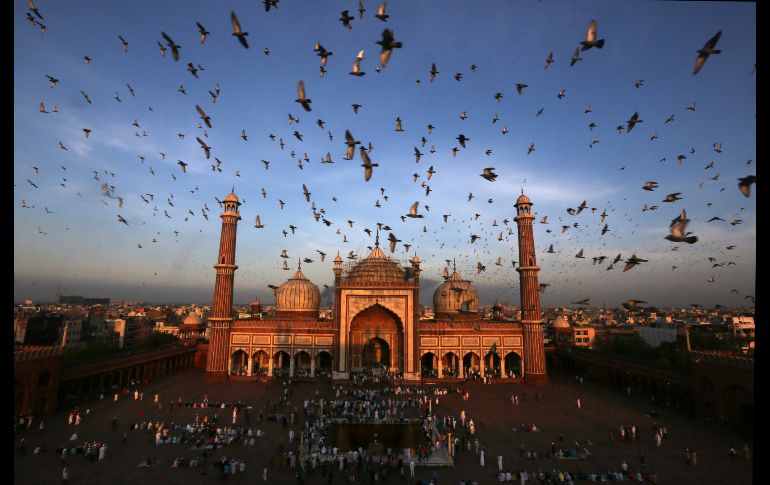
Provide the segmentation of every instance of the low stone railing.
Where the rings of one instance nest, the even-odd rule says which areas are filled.
[[[749,356],[725,354],[717,352],[697,351],[691,351],[690,354],[691,358],[695,363],[700,364],[706,363],[710,364],[741,368],[746,369],[754,369],[754,358]]]
[[[16,346],[14,349],[14,363],[48,358],[59,357],[64,353],[62,347],[56,346]]]

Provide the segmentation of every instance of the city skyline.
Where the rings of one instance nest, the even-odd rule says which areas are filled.
[[[390,231],[402,241],[393,256],[402,261],[416,254],[423,260],[421,303],[429,302],[447,260],[456,260],[460,275],[474,283],[483,306],[499,300],[518,305],[518,278],[511,261],[518,261],[513,202],[523,189],[532,200],[540,282],[550,285],[540,295],[544,307],[563,306],[588,297],[594,305],[616,306],[632,297],[656,306],[751,306],[745,296],[754,294],[756,257],[756,186],[748,199],[738,190],[737,179],[754,174],[755,149],[755,4],[732,3],[530,2],[511,5],[502,2],[443,10],[438,3],[389,3],[387,24],[371,17],[377,5],[366,1],[367,14],[359,20],[354,2],[336,2],[322,9],[289,3],[266,14],[257,3],[236,2],[231,8],[194,5],[179,13],[170,4],[153,7],[157,15],[145,18],[141,6],[38,5],[47,22],[45,33],[28,23],[18,2],[14,18],[14,299],[53,300],[60,283],[62,293],[145,301],[212,301],[221,209],[217,204],[233,187],[242,201],[236,257],[235,302],[273,301],[267,284],[280,285],[296,270],[298,258],[312,258],[301,270],[317,286],[333,285],[332,260],[335,254],[367,256],[378,221],[393,228],[380,234],[385,248]],[[372,142],[373,179],[365,183],[358,148],[352,161],[343,160],[346,128],[365,145]],[[582,60],[571,67],[568,60],[594,18],[606,46],[581,52]],[[666,242],[670,223],[685,208],[697,244]],[[386,27],[404,44],[377,74],[378,40]],[[723,31],[717,49],[696,76],[692,72],[697,52],[717,31]],[[649,260],[627,272],[605,269],[618,253]],[[231,35],[230,10],[236,11],[251,46],[245,51]],[[163,31],[182,46],[180,62],[159,54]],[[318,41],[332,52],[322,79],[313,46]],[[365,49],[362,78],[346,74],[358,50]],[[312,194],[311,200],[331,225],[316,221],[301,189],[304,183]],[[312,113],[295,103],[298,81],[303,79]],[[335,19],[346,8],[357,15],[349,32]],[[642,121],[631,133],[615,133],[636,111]],[[211,117],[212,129],[198,128],[197,104]],[[424,218],[399,220],[417,200]],[[499,178],[491,183],[478,175],[493,166]],[[196,20],[212,33],[200,44]],[[39,113],[39,102],[58,107],[58,113]],[[290,271],[282,271],[281,249],[287,249]],[[195,137],[213,147],[208,161]],[[683,200],[666,204],[662,198],[678,191]],[[454,140],[461,132],[470,139],[463,150]],[[568,214],[585,199],[588,207],[578,215]],[[222,173],[210,171],[215,157],[222,160]],[[201,64],[196,80],[184,65]],[[646,181],[658,182],[654,192],[641,190]],[[554,52],[554,63],[543,69],[548,52]],[[208,94],[222,84],[215,103]],[[320,164],[328,151],[335,164]],[[593,265],[591,259],[601,255],[609,260]],[[432,62],[440,73],[429,81]],[[45,74],[60,80],[52,89]],[[257,214],[266,228],[253,228]],[[394,131],[398,117],[406,132]],[[290,126],[287,113],[301,118]],[[130,43],[125,53],[118,35]],[[515,83],[528,84],[518,95]],[[423,153],[415,164],[414,147]],[[426,197],[423,180],[433,189]],[[362,104],[357,115],[350,104]],[[184,173],[176,160],[188,163]]]

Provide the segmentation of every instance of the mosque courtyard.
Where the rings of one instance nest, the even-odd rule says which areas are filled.
[[[268,384],[251,381],[205,384],[203,369],[187,369],[140,386],[144,399],[135,401],[133,393],[120,394],[117,404],[111,395],[79,406],[83,421],[77,426],[68,423],[69,408],[45,418],[45,430],[40,432],[37,417],[30,429],[19,430],[14,438],[14,484],[60,484],[63,457],[55,450],[63,445],[78,446],[89,440],[108,444],[106,460],[90,462],[81,455],[67,456],[70,484],[209,483],[222,481],[221,472],[211,464],[224,456],[245,462],[245,472],[229,477],[229,482],[262,483],[263,466],[268,465],[268,483],[297,483],[296,472],[278,461],[279,452],[289,450],[289,429],[294,428],[298,435],[304,427],[302,412],[304,399],[312,399],[317,391],[327,399],[333,399],[332,386],[346,383],[323,381],[296,381],[291,384],[285,414],[297,409],[297,420],[293,426],[266,420],[257,425],[257,410],[268,404],[278,402],[284,391],[281,379]],[[432,409],[438,420],[451,415],[458,419],[462,410],[475,424],[475,435],[486,455],[483,468],[475,451],[456,450],[453,467],[415,467],[415,477],[410,479],[408,463],[404,484],[435,477],[437,483],[457,485],[462,480],[475,480],[480,484],[498,483],[497,455],[502,453],[504,469],[515,475],[521,470],[536,471],[568,470],[601,473],[620,470],[624,459],[629,471],[640,469],[640,451],[647,471],[654,471],[660,484],[752,483],[752,460],[743,458],[741,436],[720,424],[708,424],[678,416],[638,399],[613,393],[588,382],[580,384],[570,375],[552,374],[548,386],[540,388],[508,383],[485,385],[480,380],[461,383],[426,385],[422,388],[458,388],[469,393],[467,401],[453,391],[433,399]],[[186,425],[194,422],[195,413],[213,418],[215,411],[222,426],[232,424],[231,409],[176,407],[171,410],[168,401],[201,401],[206,393],[210,401],[246,403],[252,407],[249,426],[266,432],[251,446],[238,443],[209,452],[203,468],[171,468],[175,458],[200,458],[203,452],[192,450],[190,444],[155,444],[153,432],[128,429],[131,423],[151,420]],[[554,446],[569,450],[577,442],[591,453],[585,460],[548,458],[528,459],[520,454],[521,448],[543,452]],[[304,483],[349,483],[348,472],[340,473],[335,465],[333,482],[321,474],[321,468],[306,473]],[[640,437],[635,441],[619,439],[619,426],[633,424],[638,428]],[[653,424],[667,427],[667,439],[657,448],[653,434]],[[697,450],[697,466],[686,464],[686,448]],[[401,483],[398,473],[379,478],[382,483]],[[149,457],[160,460],[155,467],[137,467]],[[514,431],[514,427],[535,424],[537,431]],[[153,407],[154,394],[158,393],[164,409]],[[369,474],[359,473],[356,483],[368,483]],[[246,426],[243,413],[238,414],[236,426]],[[47,449],[38,455],[32,452],[39,443]],[[19,453],[20,439],[26,439],[26,452]],[[739,452],[734,461],[728,455],[731,446]],[[514,392],[520,399],[517,407],[510,402]],[[112,431],[113,416],[118,418],[117,431]],[[648,414],[652,408],[659,414],[653,418]],[[75,431],[78,440],[68,441]],[[128,436],[122,444],[123,431]],[[295,451],[300,441],[294,440]]]

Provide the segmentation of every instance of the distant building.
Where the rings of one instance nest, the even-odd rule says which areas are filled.
[[[87,298],[80,296],[70,296],[60,295],[59,298],[59,304],[82,305],[109,305],[111,299],[107,298]]]
[[[652,347],[658,347],[664,342],[676,342],[677,338],[677,328],[673,325],[667,325],[658,327],[640,326],[636,327],[636,332],[646,343]]]
[[[595,329],[591,326],[587,325],[575,326],[570,326],[566,319],[558,315],[552,322],[552,343],[557,346],[566,346],[589,347],[593,345],[595,338]]]
[[[142,342],[148,338],[153,332],[155,326],[155,322],[151,319],[144,316],[138,316],[136,317],[130,317],[129,319],[135,327],[135,331],[134,344]]]
[[[85,319],[82,317],[70,317],[65,320],[64,324],[61,328],[61,332],[59,340],[59,344],[66,349],[81,347],[83,343],[83,332]]]
[[[125,348],[127,342],[133,342],[133,335],[129,333],[132,331],[129,328],[127,320],[122,318],[114,319],[107,322],[112,324],[114,340],[116,340],[119,347],[121,348]]]
[[[113,330],[117,343],[120,348],[130,348],[149,337],[152,333],[155,324],[153,320],[143,316],[128,316],[124,318],[119,318],[112,320],[113,324]]]
[[[14,316],[14,343],[23,344],[26,333],[28,321],[28,316],[21,314]]]
[[[173,324],[167,324],[162,321],[157,321],[154,328],[154,332],[159,333],[171,334],[178,337],[179,335],[180,329],[179,325]]]
[[[59,341],[61,330],[64,324],[64,316],[57,313],[42,312],[23,318],[18,322],[19,334],[23,335],[21,342],[26,345],[56,345]]]
[[[96,318],[91,320],[92,322],[89,327],[89,340],[93,343],[111,344],[115,343],[115,326],[114,319],[106,319],[102,318]]]
[[[733,334],[743,350],[753,350],[754,348],[755,328],[754,317],[748,316],[739,316],[737,317],[733,316],[730,322],[733,330]]]

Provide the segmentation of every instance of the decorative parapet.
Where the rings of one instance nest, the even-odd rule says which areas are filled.
[[[255,329],[275,331],[281,331],[303,329],[333,330],[336,328],[333,320],[324,320],[320,321],[314,320],[301,320],[278,319],[274,320],[237,320],[232,323],[231,330],[244,330]]]
[[[59,346],[16,346],[14,349],[14,363],[50,358],[61,357],[63,353],[63,348]]]
[[[497,322],[477,320],[471,320],[469,321],[422,321],[418,322],[418,330],[421,332],[461,331],[475,331],[482,332],[487,331],[494,332],[504,330],[513,330],[520,331],[522,328],[521,323],[517,321],[504,321]]]
[[[690,354],[692,361],[697,364],[706,364],[754,370],[754,358],[750,356],[738,355],[715,352],[695,351],[691,351]]]
[[[419,283],[413,280],[405,280],[397,282],[387,281],[378,281],[373,279],[369,280],[365,279],[356,279],[346,280],[342,279],[337,285],[338,288],[343,289],[360,289],[385,288],[390,289],[417,288],[419,287]]]

